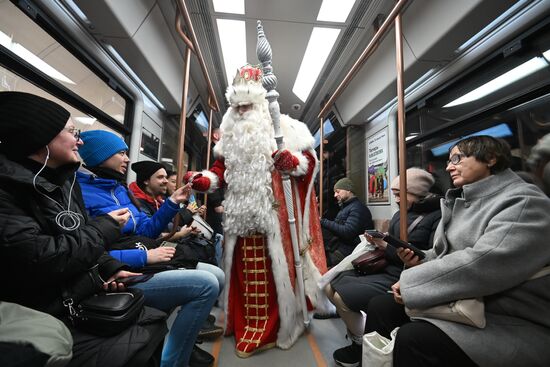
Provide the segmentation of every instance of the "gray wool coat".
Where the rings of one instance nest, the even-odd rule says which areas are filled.
[[[550,262],[550,200],[534,185],[528,184],[509,169],[458,189],[450,189],[442,201],[442,218],[436,231],[433,249],[429,250],[423,263],[402,272],[400,279],[401,292],[405,305],[410,308],[425,308],[461,299],[479,297],[484,297],[487,324],[484,330],[461,324],[433,319],[426,319],[438,327],[454,340],[471,359],[481,366],[550,366],[550,276],[527,280],[534,274]]]

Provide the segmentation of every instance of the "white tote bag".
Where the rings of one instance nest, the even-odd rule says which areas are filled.
[[[390,334],[391,340],[384,337],[375,332],[368,333],[363,336],[362,357],[362,366],[375,367],[392,367],[393,363],[393,351],[395,338],[399,328],[395,328]]]

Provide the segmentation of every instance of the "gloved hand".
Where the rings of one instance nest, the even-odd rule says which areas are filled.
[[[190,183],[192,184],[191,188],[194,190],[201,192],[206,192],[210,188],[211,182],[209,178],[204,176],[200,173],[189,171],[184,176],[184,182]]]
[[[294,156],[291,152],[286,149],[280,152],[277,150],[271,155],[274,160],[274,164],[275,168],[281,171],[290,171],[296,168],[299,164],[298,158]]]
[[[183,178],[183,183],[185,184],[189,182],[193,176],[197,174],[197,172],[195,171],[187,171]]]

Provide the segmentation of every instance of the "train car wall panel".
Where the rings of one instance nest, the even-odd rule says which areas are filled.
[[[138,76],[161,102],[169,113],[175,114],[179,112],[181,103],[183,72],[183,57],[170,30],[173,25],[173,20],[168,21],[164,16],[158,4],[154,1],[111,1],[107,2],[88,0],[75,1],[92,23],[94,28],[93,33],[96,38],[100,39],[113,46]]]

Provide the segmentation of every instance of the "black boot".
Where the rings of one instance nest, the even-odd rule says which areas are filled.
[[[338,366],[347,367],[356,367],[361,366],[362,354],[362,345],[352,342],[352,344],[346,347],[341,348],[336,350],[333,354],[334,360]]]
[[[195,344],[192,351],[189,362],[189,367],[210,367],[213,365],[215,358],[209,353],[205,351],[200,348]]]
[[[212,340],[217,338],[222,335],[224,331],[223,328],[216,325],[215,324],[216,319],[213,315],[209,315],[207,319],[204,322],[198,335],[198,340],[202,341],[203,340]]]

